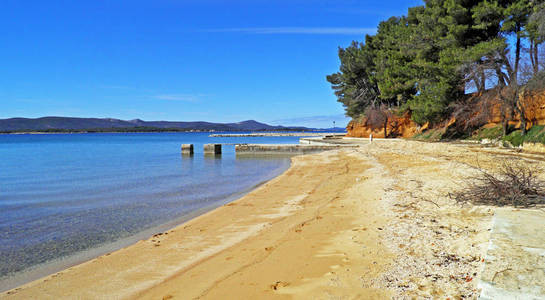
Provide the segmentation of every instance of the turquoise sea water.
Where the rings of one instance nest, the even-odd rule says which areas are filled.
[[[289,156],[253,156],[236,157],[233,146],[224,146],[224,154],[218,157],[202,155],[203,143],[298,143],[298,137],[218,138],[209,138],[207,133],[116,133],[112,134],[55,134],[33,135],[0,135],[0,282],[36,266],[134,236],[141,232],[169,224],[173,225],[194,213],[233,200],[257,185],[283,172],[289,165]],[[195,143],[195,154],[191,157],[182,157],[179,146],[183,143]]]

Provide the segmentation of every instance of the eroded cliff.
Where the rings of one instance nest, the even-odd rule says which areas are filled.
[[[395,115],[388,120],[387,129],[387,137],[400,137],[409,138],[430,128],[429,124],[425,124],[421,126],[411,120],[411,113],[406,113],[400,116]],[[535,125],[545,125],[545,91],[535,93],[527,93],[521,102],[524,107],[525,115],[527,122],[527,130]],[[384,128],[373,128],[365,117],[358,119],[353,119],[347,126],[347,137],[367,137],[371,134],[375,137],[384,138]],[[482,127],[493,127],[502,124],[501,111],[501,104],[499,99],[493,99],[490,111],[486,116],[486,124]],[[463,128],[467,119],[463,118],[457,118],[450,114],[444,121],[433,126],[434,129],[442,129],[446,130],[454,125]],[[520,127],[520,116],[515,114],[510,124],[518,128]],[[479,113],[482,111],[476,111],[473,113]],[[476,106],[480,108],[486,106]]]

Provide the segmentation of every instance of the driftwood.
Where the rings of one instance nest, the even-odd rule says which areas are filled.
[[[464,203],[469,202],[478,205],[509,206],[520,207],[531,207],[545,205],[545,182],[537,178],[537,170],[529,167],[517,165],[513,163],[504,163],[499,173],[495,175],[479,167],[479,174],[469,179],[469,183],[468,187],[458,192],[449,195],[459,203]]]

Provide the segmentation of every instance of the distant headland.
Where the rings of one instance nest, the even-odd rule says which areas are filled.
[[[66,117],[43,117],[39,118],[18,118],[0,119],[0,133],[87,133],[110,132],[202,132],[225,131],[315,131],[319,129],[293,126],[275,126],[250,120],[234,123],[216,123],[200,121],[190,122],[158,121],[144,121],[139,119],[129,120],[124,120],[109,118],[88,118]],[[344,128],[335,128],[339,131],[344,131]]]

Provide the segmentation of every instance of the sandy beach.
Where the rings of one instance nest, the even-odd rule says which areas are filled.
[[[407,141],[378,141],[370,144],[361,140],[359,148],[338,150],[294,157],[289,170],[241,198],[165,232],[158,233],[133,245],[0,294],[0,298],[18,299],[347,299],[476,298],[480,292],[479,279],[485,267],[495,208],[457,204],[447,195],[464,187],[464,179],[478,172],[476,166],[494,171],[504,158],[513,157],[526,164],[539,164],[539,156],[522,156],[512,152],[458,144],[426,143]]]

